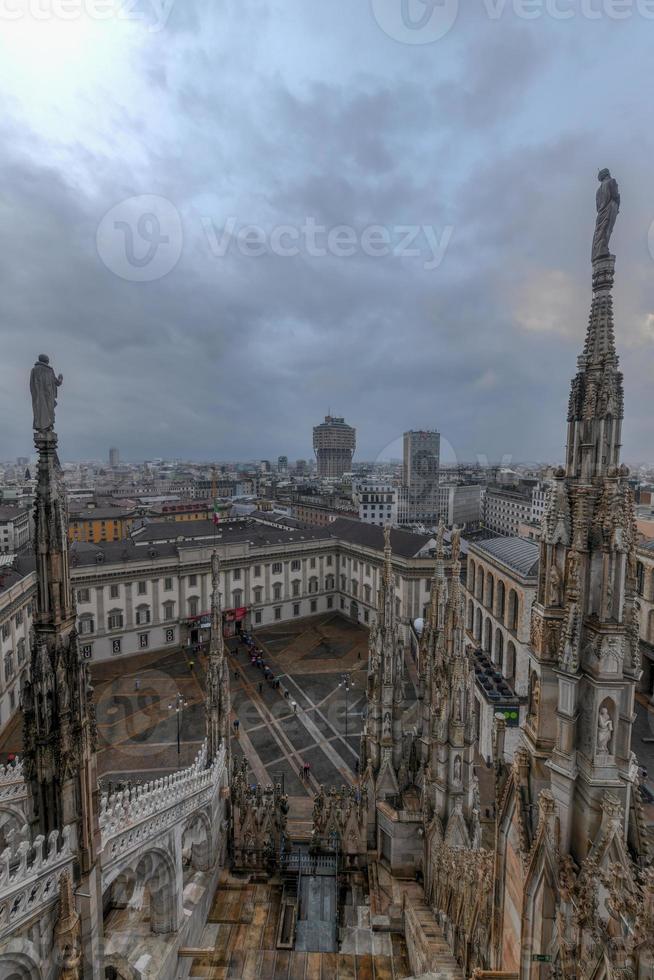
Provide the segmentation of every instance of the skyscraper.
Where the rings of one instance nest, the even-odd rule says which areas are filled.
[[[317,461],[317,477],[333,478],[338,479],[346,472],[350,471],[356,444],[356,430],[345,423],[344,418],[325,416],[325,422],[313,428],[313,443]]]
[[[408,498],[408,520],[434,522],[438,516],[438,495],[440,452],[440,433],[435,430],[413,430],[403,433],[403,484],[406,489]]]
[[[109,451],[109,465],[112,467],[117,467],[119,464],[119,451],[117,447],[112,447]]]

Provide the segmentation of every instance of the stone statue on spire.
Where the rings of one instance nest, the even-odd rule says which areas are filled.
[[[35,431],[42,432],[51,431],[54,426],[57,389],[63,382],[63,374],[56,375],[49,363],[49,356],[41,354],[31,371],[30,380],[30,388],[33,410],[33,427]]]
[[[609,244],[620,207],[620,195],[617,180],[611,176],[610,171],[606,168],[599,171],[598,178],[600,185],[596,194],[597,217],[592,249],[592,261],[610,256]]]

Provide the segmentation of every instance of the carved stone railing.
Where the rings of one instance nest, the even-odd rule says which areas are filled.
[[[18,759],[14,765],[0,766],[0,803],[11,804],[22,806],[27,798],[27,786],[24,778],[23,761]]]
[[[47,838],[39,834],[32,842],[15,834],[14,839],[20,841],[4,849],[0,855],[0,939],[7,933],[12,931],[34,915],[39,914],[58,898],[60,877],[64,870],[72,871],[74,855],[74,827],[65,827],[62,833],[54,829]]]
[[[152,842],[199,809],[211,803],[215,794],[221,785],[225,768],[225,749],[223,745],[210,767],[206,766],[206,742],[190,767],[145,784],[128,786],[125,790],[102,796],[99,818],[102,842],[102,871],[104,877],[114,863],[135,850],[141,851],[144,845]]]

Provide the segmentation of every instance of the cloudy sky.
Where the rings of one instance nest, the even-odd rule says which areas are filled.
[[[654,460],[651,396],[654,361],[654,266],[648,238],[654,214],[651,50],[654,38],[654,3],[639,0],[460,0],[352,0],[139,0],[33,0],[0,3],[1,180],[0,187],[0,459],[30,453],[32,431],[27,375],[42,350],[64,376],[57,422],[62,458],[104,457],[114,444],[126,459],[161,456],[226,459],[309,455],[312,426],[330,410],[358,427],[358,458],[393,456],[404,428],[439,427],[448,458],[561,459],[568,386],[586,326],[597,168],[609,166],[620,181],[623,205],[611,246],[617,254],[616,327],[626,387],[625,458]]]

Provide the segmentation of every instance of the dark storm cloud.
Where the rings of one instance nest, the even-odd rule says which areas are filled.
[[[31,433],[27,373],[42,349],[65,374],[58,419],[62,456],[102,456],[116,444],[124,457],[170,456],[240,458],[309,455],[312,425],[331,408],[357,426],[360,459],[382,455],[407,427],[438,425],[457,457],[560,458],[568,384],[583,337],[590,291],[589,255],[596,170],[607,163],[621,180],[624,203],[618,226],[617,332],[627,383],[626,451],[634,458],[652,457],[646,393],[651,374],[654,301],[647,235],[653,213],[646,162],[652,150],[639,78],[648,77],[649,52],[638,23],[608,33],[604,26],[537,24],[464,15],[447,38],[421,49],[396,43],[381,32],[369,11],[339,3],[329,10],[296,2],[227,4],[210,16],[204,3],[176,5],[163,32],[118,33],[101,60],[64,87],[34,87],[16,70],[15,86],[4,73],[5,120],[0,149],[4,176],[0,194],[0,280],[4,354],[0,368],[3,435],[0,458],[28,452]],[[96,250],[97,228],[107,211],[134,195],[160,195],[174,206],[183,230],[179,259],[167,275],[150,282],[125,281],[109,269]],[[237,235],[244,225],[258,225],[267,239],[283,224],[300,231],[310,221],[327,229],[347,224],[355,237],[354,255],[311,255],[303,243],[295,256],[243,254]],[[377,224],[397,243],[399,226],[428,226],[437,242],[451,228],[442,263],[427,269],[433,245],[420,233],[418,256],[364,255],[361,236]],[[600,89],[605,69],[589,67],[590,51],[611,70],[612,87]],[[587,64],[587,84],[573,84],[576,63]],[[54,117],[39,110],[52,98]]]

